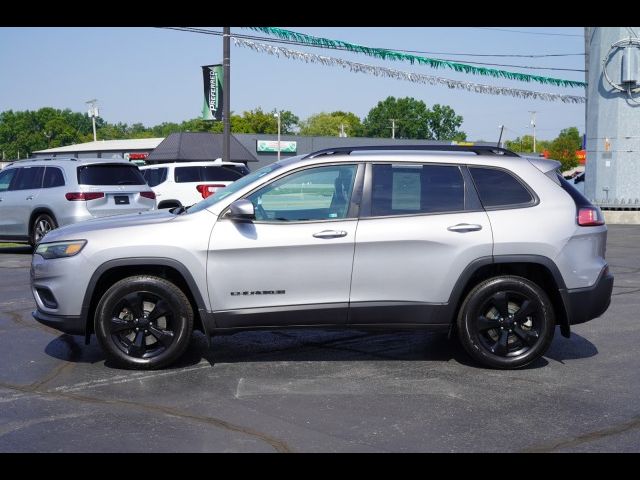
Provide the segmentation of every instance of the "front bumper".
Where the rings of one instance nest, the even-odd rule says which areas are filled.
[[[43,312],[38,309],[32,312],[32,316],[40,323],[65,333],[75,335],[85,335],[85,323],[81,317],[82,316],[70,316],[56,315]]]
[[[601,316],[606,311],[610,304],[614,279],[613,275],[609,272],[609,267],[605,266],[594,285],[590,287],[560,291],[567,311],[567,317],[570,325],[580,324]]]

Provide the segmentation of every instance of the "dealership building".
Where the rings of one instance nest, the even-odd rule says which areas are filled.
[[[38,158],[47,157],[67,157],[84,158],[95,157],[107,159],[122,158],[138,162],[143,160],[148,163],[163,163],[177,161],[200,161],[213,160],[222,157],[222,134],[184,132],[172,134],[165,138],[153,138],[122,140],[105,140],[72,145],[33,152],[32,157]],[[281,158],[310,153],[322,149],[338,147],[389,145],[421,145],[448,144],[452,143],[428,140],[376,138],[281,135],[280,140],[280,154]],[[233,134],[231,141],[231,160],[245,163],[252,171],[277,160],[278,136],[273,134]]]

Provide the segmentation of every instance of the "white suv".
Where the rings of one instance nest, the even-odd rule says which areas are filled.
[[[227,162],[218,159],[214,161],[170,163],[144,166],[140,169],[147,183],[156,193],[159,209],[192,205],[213,194],[220,189],[249,173],[248,169],[243,163]]]

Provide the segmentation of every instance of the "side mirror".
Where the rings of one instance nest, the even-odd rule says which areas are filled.
[[[229,208],[229,217],[233,220],[255,220],[255,210],[253,204],[248,200],[244,199],[240,199],[232,203]]]

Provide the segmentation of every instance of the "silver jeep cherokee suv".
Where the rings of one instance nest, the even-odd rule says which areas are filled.
[[[31,282],[38,309],[32,314],[39,322],[71,334],[96,335],[108,358],[123,367],[148,369],[169,365],[185,351],[194,327],[209,335],[246,329],[288,327],[425,328],[457,334],[467,352],[482,365],[497,368],[520,368],[544,354],[552,340],[556,324],[567,338],[571,325],[599,317],[609,306],[613,282],[605,257],[606,231],[602,214],[557,173],[558,161],[525,159],[509,151],[492,147],[394,146],[329,149],[283,160],[253,172],[192,207],[88,221],[49,232],[32,257]]]

